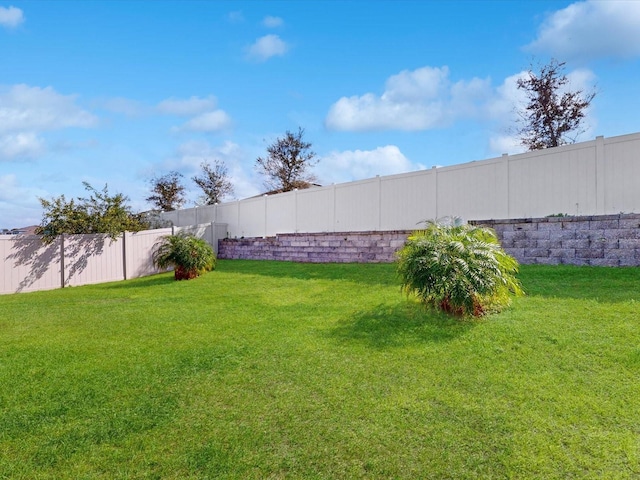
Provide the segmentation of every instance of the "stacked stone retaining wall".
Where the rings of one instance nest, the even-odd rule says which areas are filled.
[[[616,215],[532,218],[524,219],[475,221],[470,223],[488,226],[495,230],[505,251],[516,258],[521,264],[563,264],[605,266],[640,266],[640,214],[620,214]]]
[[[406,231],[319,233],[297,234],[281,234],[274,237],[259,238],[229,239],[220,240],[218,258],[227,259],[250,259],[281,260],[301,262],[324,263],[334,262],[339,263],[378,263],[393,262],[395,258],[395,252],[402,247],[410,232]]]
[[[620,214],[600,216],[529,218],[525,219],[473,221],[469,223],[491,227],[495,230],[505,250],[523,264],[562,264],[608,266],[640,266],[640,214]],[[257,259],[323,263],[334,262],[340,263],[355,262],[363,263],[394,262],[396,250],[402,247],[411,231],[288,234],[264,238],[226,239],[220,241],[218,257],[225,259]]]

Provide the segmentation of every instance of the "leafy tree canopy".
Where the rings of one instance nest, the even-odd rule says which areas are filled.
[[[228,171],[226,165],[221,160],[215,160],[213,165],[206,162],[201,162],[201,175],[192,177],[192,180],[203,190],[203,195],[201,198],[202,203],[206,205],[212,205],[221,201],[225,198],[233,195],[234,189],[232,184],[228,176]]]
[[[106,183],[102,190],[97,190],[88,183],[83,181],[84,188],[90,195],[85,198],[81,197],[67,201],[64,195],[49,200],[38,198],[44,211],[42,223],[38,228],[36,233],[41,234],[44,241],[48,243],[61,234],[86,234],[103,233],[114,239],[124,231],[139,231],[149,227],[139,214],[134,214],[128,204],[128,197],[120,193],[110,195]]]
[[[270,191],[283,192],[310,187],[315,180],[315,176],[308,171],[317,163],[314,153],[311,149],[312,144],[303,140],[304,129],[299,128],[297,133],[286,131],[285,136],[279,138],[267,148],[267,156],[257,158],[256,163],[257,170],[266,177],[265,185]]]
[[[581,90],[572,91],[568,90],[569,80],[563,72],[565,63],[552,60],[549,64],[542,66],[539,73],[535,73],[530,68],[525,78],[520,78],[517,82],[517,88],[525,91],[528,99],[527,105],[519,111],[521,128],[516,131],[522,144],[530,150],[534,150],[558,146],[575,142],[576,137],[585,130],[582,126],[586,111],[595,96],[595,92],[586,93]]]
[[[153,205],[155,209],[165,212],[178,209],[186,202],[185,193],[185,188],[181,180],[183,175],[175,170],[168,173],[157,177],[150,179],[151,195],[145,200]]]

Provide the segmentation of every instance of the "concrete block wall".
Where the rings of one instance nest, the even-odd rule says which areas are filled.
[[[218,258],[225,259],[253,259],[276,260],[316,263],[387,263],[395,261],[395,252],[403,246],[410,231],[386,231],[382,232],[313,233],[305,234],[281,234],[274,237],[259,238],[229,239],[220,240]]]
[[[640,214],[619,214],[615,215],[534,218],[503,220],[486,220],[469,222],[490,227],[495,230],[505,251],[516,258],[522,264],[563,264],[605,266],[640,266]]]
[[[640,214],[619,214],[614,215],[563,217],[554,217],[473,221],[469,223],[488,226],[495,230],[504,249],[522,264],[563,264],[605,266],[640,266]],[[334,233],[285,234],[264,238],[226,239],[219,241],[219,259],[260,259],[323,263],[327,262],[346,263],[350,262],[369,263],[395,261],[395,251],[402,247],[411,231],[406,230]]]

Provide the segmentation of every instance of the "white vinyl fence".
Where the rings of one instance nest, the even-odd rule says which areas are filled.
[[[0,236],[0,294],[35,291],[130,279],[159,273],[152,263],[152,253],[154,245],[164,236],[184,231],[206,240],[217,254],[218,240],[226,235],[227,226],[223,224],[214,225],[209,224],[151,230],[132,233],[127,231],[114,241],[105,235],[63,235],[57,238],[49,245],[44,244],[40,237],[23,235]]]
[[[0,278],[0,294],[52,289],[135,278],[153,274],[159,271],[152,265],[151,252],[154,244],[164,235],[171,234],[172,228],[132,233],[126,232],[114,241],[105,235],[63,235],[57,238],[50,244],[44,244],[39,236],[24,235],[4,236],[0,238],[0,264],[2,271]]]
[[[164,213],[163,218],[178,226],[206,223],[228,224],[227,234],[230,238],[273,236],[280,233],[298,233],[405,230],[415,228],[420,221],[448,216],[459,216],[468,220],[542,217],[553,214],[594,215],[640,212],[640,133],[609,138],[599,137],[592,141],[549,149],[415,172],[253,198],[206,207],[193,208]]]

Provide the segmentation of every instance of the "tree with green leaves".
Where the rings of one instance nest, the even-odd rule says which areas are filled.
[[[595,92],[572,91],[568,89],[569,79],[563,72],[566,63],[552,60],[549,64],[542,66],[539,73],[535,73],[530,67],[525,78],[518,79],[517,88],[525,92],[528,100],[527,104],[518,111],[521,127],[516,131],[522,144],[530,150],[535,150],[575,143],[577,136],[585,131],[582,125],[587,110],[595,96]]]
[[[271,192],[283,192],[310,187],[315,180],[315,176],[309,172],[310,168],[317,164],[314,153],[311,149],[312,144],[303,140],[304,129],[299,128],[297,133],[286,131],[284,137],[277,138],[275,142],[267,147],[267,156],[257,158],[256,163],[257,170],[266,177],[265,185]]]
[[[155,207],[154,208],[163,212],[172,211],[180,208],[186,202],[185,192],[185,188],[182,182],[183,175],[176,171],[170,171],[169,173],[154,177],[150,181],[151,191],[151,195],[145,199]]]
[[[212,165],[207,162],[201,162],[201,174],[191,178],[202,190],[203,194],[201,198],[201,203],[208,205],[219,203],[225,198],[231,196],[235,190],[228,176],[228,170],[223,161],[216,159]]]
[[[84,188],[89,192],[89,196],[68,200],[62,195],[51,200],[39,198],[43,211],[43,220],[35,233],[42,235],[44,242],[49,243],[58,236],[62,234],[90,234],[99,233],[106,234],[113,240],[125,231],[140,231],[149,227],[140,215],[132,212],[131,208],[127,203],[129,198],[120,193],[110,195],[106,183],[102,190],[97,190],[88,183],[83,181]]]

